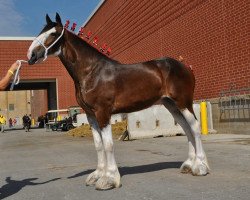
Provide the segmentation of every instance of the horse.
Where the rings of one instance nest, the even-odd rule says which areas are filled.
[[[208,174],[210,170],[201,140],[200,126],[194,113],[193,106],[193,99],[195,84],[195,79],[192,71],[181,62],[169,57],[162,58],[134,64],[123,64],[105,55],[75,34],[65,28],[61,22],[61,18],[57,12],[54,23],[47,14],[46,19],[47,23],[38,36],[34,40],[27,51],[28,63],[31,65],[41,62],[49,56],[57,56],[61,61],[74,81],[77,101],[86,113],[88,121],[91,126],[94,142],[97,153],[97,166],[96,170],[89,174],[86,180],[86,186],[94,186],[98,190],[105,190],[121,187],[121,177],[115,160],[114,151],[114,146],[110,121],[112,114],[135,112],[149,107],[158,102],[162,103],[169,111],[172,115],[177,123],[183,128],[187,137],[189,147],[187,160],[180,167],[182,173],[189,173],[199,176],[204,176]]]

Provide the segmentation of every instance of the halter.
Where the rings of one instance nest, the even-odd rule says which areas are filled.
[[[10,89],[12,91],[14,87],[14,85],[18,85],[20,81],[19,71],[21,67],[22,62],[28,63],[26,62],[28,61],[22,60],[17,60],[17,61],[19,65],[16,71],[13,82],[12,83]],[[48,56],[47,57],[48,51],[49,49],[54,46],[57,41],[63,36],[64,30],[65,29],[63,29],[59,37],[48,47],[45,46],[41,41],[36,38],[34,40],[38,42],[39,44],[43,46],[45,50],[43,62],[44,61],[46,60]]]
[[[54,46],[57,41],[63,36],[64,30],[65,29],[63,29],[59,37],[48,47],[45,46],[44,43],[39,40],[40,39],[35,38],[34,40],[38,42],[39,44],[43,46],[45,50],[43,62],[44,61],[46,60],[48,56],[47,57],[48,51],[49,49]]]

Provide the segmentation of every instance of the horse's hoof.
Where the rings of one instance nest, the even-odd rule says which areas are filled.
[[[106,176],[101,177],[96,183],[95,186],[96,186],[96,190],[109,190],[115,188],[121,187],[120,181],[116,181],[114,180],[116,179],[112,178]]]
[[[86,180],[86,186],[94,186],[100,177],[96,172],[97,171],[93,172],[90,174],[89,175]]]
[[[188,159],[181,165],[180,169],[182,174],[183,173],[188,174],[188,173],[192,173],[192,167],[194,160]]]
[[[183,163],[180,169],[181,171],[181,173],[188,174],[188,173],[192,173],[191,165],[184,163]]]
[[[192,174],[195,176],[207,176],[205,175],[209,174],[209,169],[208,164],[204,163],[206,162],[201,162],[197,163],[197,161],[192,167]]]

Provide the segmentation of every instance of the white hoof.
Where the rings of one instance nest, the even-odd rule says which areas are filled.
[[[103,176],[99,179],[98,180],[95,185],[97,190],[109,190],[115,188],[117,188],[121,187],[120,179],[120,175],[118,171],[114,174],[116,175],[106,176],[108,175]]]
[[[196,159],[196,161],[195,161],[193,166],[192,167],[192,174],[195,176],[204,176],[208,174],[209,174],[210,169],[209,168],[208,164],[206,160],[203,161]]]
[[[100,177],[104,175],[104,172],[103,172],[99,170],[95,170],[95,171],[88,175],[87,179],[86,180],[86,186],[94,186]]]
[[[114,178],[106,177],[108,176],[104,176],[99,179],[98,180],[95,185],[97,190],[109,190],[114,188],[118,188],[122,186],[121,185],[120,182],[116,182]]]
[[[192,173],[192,168],[193,162],[189,159],[187,160],[182,164],[180,168],[181,172],[182,173],[189,174],[187,173]]]

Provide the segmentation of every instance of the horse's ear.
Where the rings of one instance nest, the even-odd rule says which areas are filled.
[[[51,24],[52,22],[52,21],[49,16],[50,15],[46,14],[46,20],[47,24]]]
[[[56,22],[60,25],[62,26],[61,18],[59,14],[57,12],[56,15]]]

